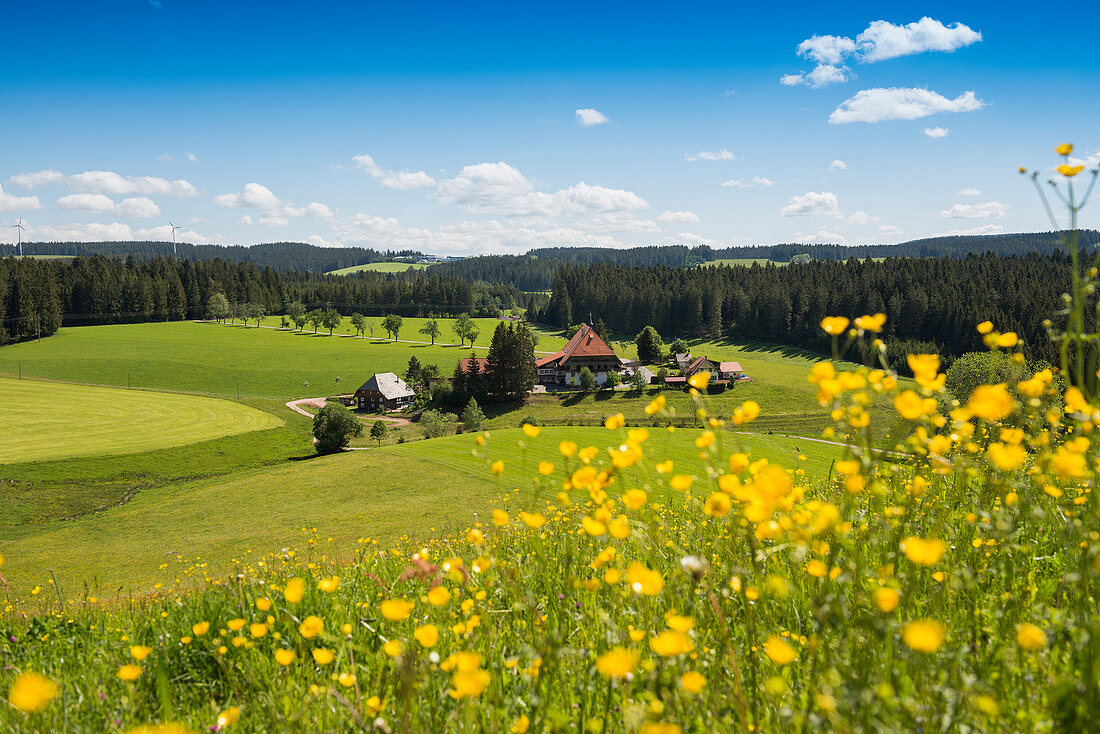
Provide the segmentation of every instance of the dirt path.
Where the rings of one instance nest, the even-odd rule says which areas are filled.
[[[362,337],[352,334],[333,333],[329,335],[335,337],[368,339],[373,342],[394,343],[392,342],[425,345],[434,345],[431,341],[400,340],[402,339],[395,340],[379,337]],[[436,341],[434,346],[458,346],[461,348],[488,350],[489,347],[478,345],[472,346],[464,344],[462,345],[456,345],[448,342]],[[265,325],[258,328],[261,328],[283,331],[293,333],[297,330]],[[534,350],[536,354],[543,354],[548,355],[558,353],[554,352]],[[221,323],[219,322],[198,319],[200,320],[194,320],[198,323]],[[254,326],[249,326],[242,324],[244,328],[257,328]],[[232,326],[239,326],[236,324],[229,324]],[[310,333],[304,331],[300,333]]]
[[[295,400],[285,403],[286,407],[306,417],[313,418],[315,414],[306,410],[303,406],[309,406],[319,411],[325,404],[327,398],[323,397],[308,398]],[[394,426],[399,426],[412,425],[412,422],[406,418],[380,416],[376,416],[374,420],[382,420],[390,423]]]

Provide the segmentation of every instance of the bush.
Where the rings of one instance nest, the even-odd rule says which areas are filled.
[[[585,392],[590,392],[595,389],[596,385],[595,377],[588,367],[583,367],[579,373],[578,380],[580,389]]]
[[[529,424],[533,426],[541,426],[542,422],[538,418],[531,414],[529,414],[520,421],[519,425]]]
[[[455,419],[452,413],[444,413],[434,409],[430,409],[423,412],[420,417],[418,424],[422,429],[426,438],[436,438],[447,434],[453,426]]]
[[[338,452],[347,446],[350,438],[359,437],[363,432],[363,425],[348,409],[338,402],[327,402],[315,416],[313,423],[313,434],[317,452],[324,454]]]
[[[466,429],[470,431],[480,431],[486,418],[475,398],[471,398],[467,404],[462,414],[462,421]]]

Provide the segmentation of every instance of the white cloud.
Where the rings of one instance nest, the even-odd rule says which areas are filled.
[[[699,222],[699,218],[697,214],[689,211],[678,211],[666,210],[656,217],[658,221],[670,223],[694,223]]]
[[[939,216],[945,218],[1004,218],[1009,205],[994,201],[971,204],[956,204],[949,209],[940,212]]]
[[[165,153],[161,155],[156,159],[159,162],[169,162],[174,160],[173,156],[169,153]]]
[[[974,188],[964,188],[957,193],[962,196],[974,197],[975,196],[979,196],[983,193],[979,190]]]
[[[251,216],[246,214],[239,217],[238,224],[246,226],[251,226],[254,224],[253,220]]]
[[[665,237],[657,242],[661,245],[677,245],[694,246],[705,245],[713,247],[720,247],[725,246],[721,242],[707,237],[690,232],[683,232],[675,235]]]
[[[198,161],[198,157],[194,154],[189,152],[185,154],[187,161],[197,163]]]
[[[577,123],[583,127],[589,127],[606,123],[611,120],[607,116],[595,109],[589,108],[583,108],[575,110],[575,116]]]
[[[872,22],[856,39],[859,45],[861,60],[868,63],[932,51],[951,52],[982,40],[981,34],[958,22],[948,26],[927,16],[918,21],[901,26],[880,20]]]
[[[856,43],[851,38],[831,35],[819,36],[815,35],[799,44],[797,48],[798,55],[816,62],[822,65],[838,65],[848,56],[852,55],[856,50]]]
[[[880,220],[880,218],[872,216],[862,211],[857,211],[847,217],[846,222],[857,225],[866,225]]]
[[[354,155],[352,159],[355,165],[363,170],[373,178],[381,178],[385,176],[386,172],[376,164],[373,158],[368,154]]]
[[[792,196],[788,204],[779,212],[784,216],[805,216],[821,214],[839,216],[839,209],[837,196],[830,192],[815,192],[811,191],[803,195]]]
[[[847,244],[847,239],[841,234],[825,230],[821,230],[816,233],[811,235],[804,234],[799,231],[792,238],[793,242],[804,244],[818,243],[823,244]]]
[[[288,218],[312,217],[331,222],[336,216],[328,206],[319,202],[313,202],[303,207],[298,207],[287,201],[281,199],[265,186],[253,181],[245,185],[240,192],[222,194],[213,198],[216,205],[228,208],[241,208],[258,210],[262,215],[255,223],[260,226],[282,227],[288,225]],[[237,221],[241,224],[250,227],[253,223],[253,218],[246,214]]]
[[[877,231],[881,235],[890,237],[902,235],[904,230],[894,225],[885,224],[879,226]]]
[[[760,176],[754,176],[751,182],[746,182],[742,179],[730,180],[724,182],[719,185],[726,187],[740,188],[769,187],[774,186],[775,182],[773,180]]]
[[[854,39],[845,36],[815,35],[799,44],[797,51],[798,55],[816,63],[815,69],[807,73],[787,74],[781,77],[780,83],[789,87],[805,83],[817,88],[851,79],[850,71],[844,62],[871,63],[931,51],[951,52],[982,40],[981,34],[960,23],[948,26],[927,16],[918,21],[904,25],[896,25],[884,20],[874,21]]]
[[[834,159],[828,166],[828,170],[832,171],[835,170],[846,170],[849,168],[849,164],[842,160],[838,159]]]
[[[59,198],[55,205],[59,209],[67,211],[100,212],[114,212],[115,202],[107,196],[102,194],[84,194],[72,194]]]
[[[689,162],[706,161],[724,161],[735,160],[736,156],[727,149],[723,148],[718,151],[699,151],[695,153],[684,153],[685,160]]]
[[[643,221],[624,216],[647,208],[649,203],[633,192],[589,184],[582,182],[552,193],[536,191],[533,183],[517,169],[503,161],[465,166],[456,177],[440,182],[435,198],[444,203],[458,204],[477,214],[497,214],[514,217],[541,217],[546,218],[562,216],[590,217],[592,225],[600,228],[647,229],[654,226]]]
[[[273,210],[281,208],[286,205],[269,189],[258,183],[252,182],[245,185],[241,192],[217,195],[214,200],[217,205],[229,208],[241,208],[248,207],[263,210]]]
[[[62,183],[76,192],[110,195],[156,194],[186,197],[197,196],[198,191],[192,184],[185,180],[170,181],[164,178],[147,176],[135,177],[126,177],[112,171],[88,171],[78,174],[67,176],[57,171],[50,170],[17,174],[9,179],[9,183],[26,188],[35,188],[57,183]]]
[[[0,187],[0,211],[34,210],[41,209],[42,205],[37,196],[21,197],[4,192],[2,187]]]
[[[942,138],[948,136],[950,132],[950,129],[943,127],[926,127],[921,130],[923,134],[931,138]]]
[[[116,204],[110,197],[102,194],[79,193],[64,196],[58,199],[56,206],[59,210],[69,211],[99,213],[108,213],[127,219],[153,218],[161,215],[161,210],[151,199],[144,197],[134,197],[125,199]]]
[[[984,102],[976,98],[973,91],[967,91],[953,100],[927,89],[919,88],[871,88],[860,92],[840,104],[829,117],[829,123],[840,124],[855,122],[876,122],[895,119],[912,120],[939,113],[972,111],[984,107]]]
[[[399,190],[406,190],[436,185],[437,181],[425,172],[421,171],[412,172],[406,171],[399,172],[382,168],[374,160],[369,154],[355,155],[352,159],[355,166],[365,171],[371,178],[381,179],[380,184],[387,188]]]
[[[945,234],[949,236],[984,235],[991,234],[999,234],[1005,231],[1003,225],[987,224],[981,226],[968,229],[958,229],[949,231]]]
[[[388,188],[400,190],[405,190],[436,185],[436,180],[421,170],[417,172],[391,172],[380,181],[381,185]]]
[[[40,241],[146,241],[172,241],[171,229],[167,224],[155,227],[134,229],[130,225],[119,222],[111,223],[76,223],[57,225],[44,225],[28,228],[27,237]],[[199,244],[226,244],[226,238],[221,235],[207,236],[192,230],[176,232],[178,241]]]
[[[276,227],[284,227],[288,225],[289,221],[287,217],[278,215],[273,215],[271,216],[267,216],[260,218],[257,222],[257,226]]]

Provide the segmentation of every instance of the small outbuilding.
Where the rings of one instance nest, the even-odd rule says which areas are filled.
[[[415,392],[402,380],[395,374],[391,372],[375,374],[354,393],[355,398],[359,409],[375,412],[386,412],[399,410],[411,404],[415,396]]]

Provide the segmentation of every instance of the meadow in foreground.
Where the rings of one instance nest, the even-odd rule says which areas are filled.
[[[873,365],[838,371],[829,361],[814,365],[808,377],[841,430],[859,437],[824,481],[755,457],[741,445],[738,431],[755,419],[760,406],[748,401],[726,420],[711,419],[706,429],[677,431],[699,453],[702,468],[690,472],[653,449],[655,428],[628,428],[620,416],[607,418],[608,449],[561,440],[540,458],[522,487],[509,491],[488,520],[452,537],[387,548],[364,539],[353,562],[338,562],[314,541],[252,563],[199,593],[144,599],[122,608],[87,603],[82,611],[6,618],[1,650],[11,669],[0,674],[10,705],[0,715],[15,730],[260,731],[694,731],[1090,731],[1100,719],[1100,626],[1094,612],[1100,557],[1097,473],[1095,366],[1085,369],[1098,338],[1085,331],[1084,298],[1095,290],[1097,270],[1082,267],[1075,275],[1066,328],[1051,326],[1063,352],[1061,368],[977,388],[963,403],[951,400],[935,355],[910,355],[916,386],[899,385],[889,370]],[[897,454],[872,451],[867,408],[875,395],[888,397],[905,425]],[[872,354],[884,315],[825,319],[821,327],[844,343],[866,340]],[[503,478],[518,470],[497,437],[480,435],[470,442],[491,473]],[[987,322],[977,325],[990,349],[1017,352],[1020,340]],[[528,425],[521,442],[533,448],[550,437]],[[667,408],[659,395],[647,410],[658,416]]]

